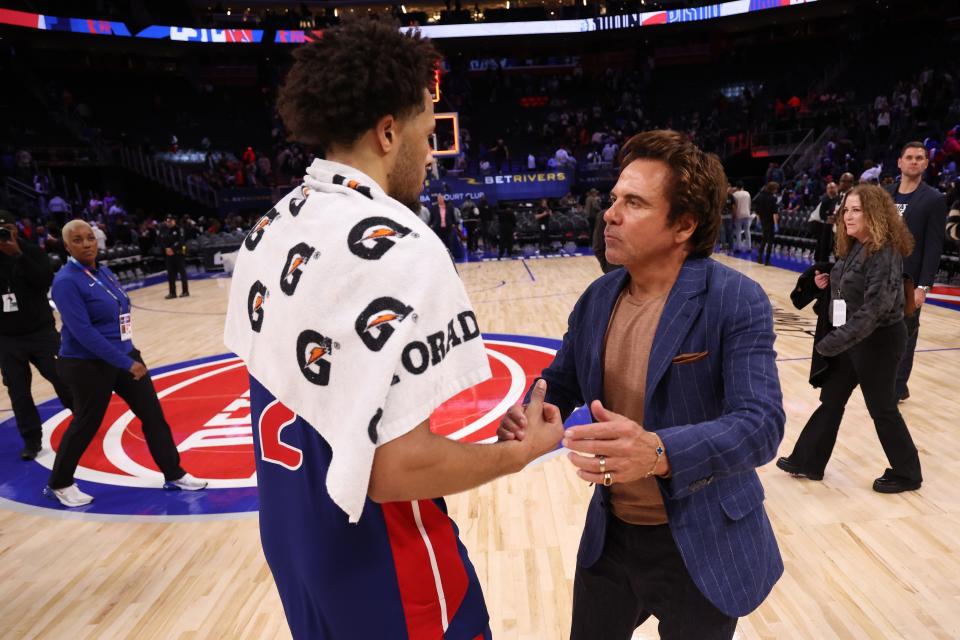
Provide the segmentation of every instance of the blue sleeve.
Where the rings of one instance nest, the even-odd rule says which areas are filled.
[[[785,416],[776,363],[772,311],[768,298],[759,286],[751,282],[753,286],[741,288],[739,298],[736,291],[724,292],[737,301],[731,316],[726,319],[722,332],[722,365],[723,415],[701,423],[666,428],[656,431],[663,441],[672,475],[661,483],[670,498],[677,499],[687,497],[711,480],[753,471],[771,460],[776,454],[784,433]]]
[[[85,303],[74,282],[67,279],[57,279],[54,282],[51,293],[64,325],[80,344],[99,358],[120,369],[129,370],[134,362],[128,355],[120,352],[93,326]]]
[[[581,305],[579,301],[568,318],[568,328],[563,338],[561,346],[550,365],[542,372],[541,377],[545,379],[547,383],[545,402],[555,404],[560,410],[564,422],[568,418],[575,408],[584,402],[581,392],[577,373],[576,352],[575,344],[577,333],[575,325],[575,318]],[[526,396],[525,402],[529,401],[531,387]]]

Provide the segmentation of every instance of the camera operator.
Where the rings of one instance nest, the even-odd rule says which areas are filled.
[[[2,311],[0,315],[0,370],[9,394],[15,419],[25,446],[20,454],[23,460],[34,460],[41,448],[42,433],[40,416],[31,394],[32,373],[30,367],[31,362],[45,379],[52,383],[58,396],[65,407],[72,408],[72,399],[68,389],[60,381],[56,368],[56,360],[60,342],[47,294],[54,275],[46,254],[37,246],[20,240],[14,215],[0,209],[0,294],[2,298]]]

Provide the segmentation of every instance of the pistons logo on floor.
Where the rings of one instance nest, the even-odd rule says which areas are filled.
[[[224,517],[228,514],[256,511],[258,506],[247,371],[239,358],[225,354],[152,370],[153,381],[180,453],[183,467],[195,476],[209,480],[209,489],[198,492],[171,492],[160,490],[164,480],[152,461],[139,423],[122,400],[114,396],[96,437],[81,460],[75,476],[80,487],[97,498],[89,506],[71,511],[122,516]],[[524,336],[491,334],[484,337],[493,378],[450,399],[431,415],[431,429],[453,439],[471,442],[495,442],[498,422],[509,407],[520,401],[527,388],[553,358],[560,341]],[[54,399],[40,406],[44,433],[43,450],[35,462],[22,462],[18,459],[22,443],[11,419],[0,425],[0,498],[36,508],[61,510],[42,495],[57,450],[71,417]],[[568,424],[584,421],[582,412],[568,419]]]

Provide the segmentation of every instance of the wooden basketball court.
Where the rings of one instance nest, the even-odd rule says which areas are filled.
[[[870,485],[887,464],[858,390],[848,406],[835,452],[822,483],[792,478],[770,464],[759,471],[766,490],[766,505],[780,544],[787,571],[765,603],[738,626],[739,639],[959,638],[960,632],[960,404],[956,401],[960,372],[960,317],[955,310],[926,306],[908,402],[900,406],[921,453],[925,482],[921,491],[896,495],[874,494]],[[0,501],[0,638],[99,639],[248,639],[289,638],[281,605],[260,548],[256,514],[250,513],[203,521],[153,522],[118,516],[90,517],[51,510],[43,515]],[[575,476],[570,464],[562,456],[447,501],[483,584],[495,639],[548,640],[568,637],[576,550],[591,489]],[[575,299],[601,271],[592,257],[465,264],[458,267],[471,295],[483,331],[561,338]],[[166,284],[133,291],[136,343],[150,367],[223,353],[222,329],[229,279],[210,279],[191,283],[191,299],[164,300]],[[781,454],[786,455],[817,402],[817,392],[807,384],[814,320],[812,310],[794,311],[788,297],[798,274],[723,256],[718,258],[761,282],[775,307],[779,364],[788,424]],[[52,397],[52,389],[42,379],[34,385],[37,402]],[[656,621],[648,620],[634,638],[657,638]],[[0,394],[0,421],[10,416],[7,394]],[[0,465],[27,464],[5,458]]]

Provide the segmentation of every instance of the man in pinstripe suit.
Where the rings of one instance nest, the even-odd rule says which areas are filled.
[[[732,638],[738,618],[759,607],[784,569],[763,503],[764,493],[755,469],[773,459],[782,438],[785,419],[775,359],[771,306],[757,283],[709,258],[716,239],[727,182],[717,157],[703,153],[680,133],[654,130],[634,137],[623,148],[620,178],[612,193],[614,202],[604,216],[607,260],[626,267],[606,274],[588,287],[572,311],[566,335],[553,363],[542,373],[548,384],[547,401],[557,405],[566,419],[577,405],[589,404],[596,422],[567,429],[564,443],[581,479],[596,484],[579,550],[574,589],[572,639],[629,639],[634,629],[651,615],[658,619],[661,638],[685,639]],[[513,407],[501,425],[500,439],[524,438],[525,427],[520,407]]]

